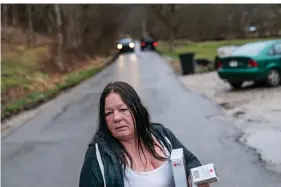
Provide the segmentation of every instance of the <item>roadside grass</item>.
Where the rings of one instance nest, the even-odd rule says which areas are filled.
[[[42,71],[42,63],[41,59],[44,58],[47,51],[47,45],[35,48],[18,51],[13,51],[2,55],[1,62],[1,121],[8,119],[12,116],[20,112],[34,107],[52,98],[65,89],[72,87],[84,80],[94,75],[108,64],[104,62],[109,60],[109,57],[102,57],[90,60],[89,60],[82,66],[68,73],[61,74],[59,73],[47,73]]]
[[[243,39],[233,40],[215,41],[199,42],[197,43],[186,40],[175,41],[174,44],[174,51],[172,52],[169,51],[169,47],[167,42],[160,42],[158,49],[161,55],[166,56],[172,57],[174,59],[171,63],[173,67],[176,66],[178,71],[180,65],[178,55],[181,53],[187,52],[191,52],[195,53],[195,59],[199,59],[200,58],[209,60],[213,62],[215,57],[217,54],[217,48],[227,45],[242,45],[251,42],[257,41],[268,40],[269,38],[263,39],[265,38],[261,38],[257,39]],[[213,63],[208,67],[204,67],[200,66],[196,67],[196,72],[199,73],[211,71],[215,70],[212,68],[214,67]],[[274,39],[276,38],[271,38]],[[179,64],[174,64],[177,63]]]
[[[39,48],[35,48],[27,50],[23,52],[11,52],[7,54],[2,54],[1,63],[1,93],[3,93],[8,90],[7,89],[15,87],[19,85],[26,86],[27,86],[30,81],[29,78],[31,76],[35,73],[39,71],[39,65],[37,62],[38,60],[43,54],[46,49],[46,47],[37,47]]]
[[[57,94],[61,91],[73,86],[90,77],[96,73],[101,69],[101,65],[100,67],[93,67],[88,69],[70,73],[65,75],[61,77],[59,81],[54,85],[53,84],[51,88],[40,91],[36,90],[36,89],[28,94],[23,96],[20,98],[10,102],[4,105],[2,105],[2,116],[7,116],[10,114],[16,113],[21,111],[27,109],[31,108],[38,104],[48,100]]]

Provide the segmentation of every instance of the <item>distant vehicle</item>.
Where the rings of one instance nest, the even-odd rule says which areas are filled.
[[[218,74],[221,79],[228,81],[230,85],[234,88],[241,88],[244,81],[253,81],[258,84],[265,83],[272,87],[278,86],[280,84],[281,74],[281,40],[280,39],[276,40],[269,40],[250,43],[243,45],[237,49],[229,55],[225,57],[219,58],[218,67]]]
[[[155,51],[158,44],[157,41],[151,38],[147,37],[148,38],[143,38],[140,40],[141,44],[141,49],[142,51],[146,50],[150,50]]]
[[[119,51],[119,53],[134,52],[135,44],[133,40],[134,39],[128,38],[124,38],[122,39],[121,39],[118,41],[117,48]]]

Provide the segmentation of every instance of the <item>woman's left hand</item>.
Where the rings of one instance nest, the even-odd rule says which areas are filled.
[[[208,183],[204,183],[206,184],[199,184],[198,187],[210,187],[210,184]]]

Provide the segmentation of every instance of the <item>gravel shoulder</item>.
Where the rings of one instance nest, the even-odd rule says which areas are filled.
[[[241,90],[234,90],[225,82],[219,79],[216,72],[211,72],[207,73],[179,77],[182,83],[192,92],[205,95],[220,105],[224,110],[225,115],[233,121],[236,126],[244,132],[244,134],[240,139],[241,142],[255,149],[260,155],[261,159],[265,164],[267,168],[276,172],[281,173],[281,151],[280,147],[281,141],[281,86],[276,88],[258,87],[250,83],[246,83],[244,88]]]

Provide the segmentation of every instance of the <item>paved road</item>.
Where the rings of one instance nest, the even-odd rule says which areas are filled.
[[[73,187],[78,186],[79,173],[87,146],[96,128],[98,100],[103,87],[110,81],[119,80],[127,81],[135,87],[151,113],[153,121],[160,122],[172,129],[182,142],[205,163],[213,162],[217,167],[221,181],[213,186],[224,187],[280,187],[281,177],[269,172],[260,164],[258,156],[251,150],[237,143],[236,139],[242,134],[229,122],[221,117],[220,109],[203,96],[193,94],[183,87],[171,69],[158,54],[150,52],[138,52],[120,56],[113,64],[93,78],[87,81],[70,91],[61,95],[54,100],[42,106],[34,119],[28,122],[12,133],[2,138],[2,187]]]

